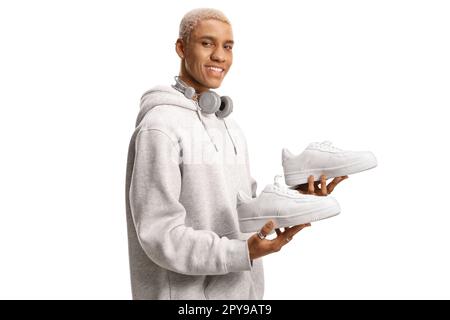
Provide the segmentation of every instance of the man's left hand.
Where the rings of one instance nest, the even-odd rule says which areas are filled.
[[[320,181],[314,181],[314,176],[308,176],[308,183],[302,184],[297,186],[296,189],[299,192],[305,194],[310,194],[320,196],[325,196],[331,193],[338,184],[344,180],[348,178],[348,176],[344,176],[336,177],[327,185],[327,177],[321,174]]]

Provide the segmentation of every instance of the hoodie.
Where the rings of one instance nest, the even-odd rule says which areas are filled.
[[[214,114],[205,114],[200,111],[196,102],[187,98],[181,93],[169,86],[158,86],[143,94],[135,129],[129,145],[126,178],[126,210],[132,294],[134,299],[262,299],[264,287],[262,262],[260,258],[250,262],[247,241],[250,234],[240,234],[236,207],[237,193],[241,191],[256,196],[256,182],[250,175],[246,142],[241,130],[231,118],[220,119]]]

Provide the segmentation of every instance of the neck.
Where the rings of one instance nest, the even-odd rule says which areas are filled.
[[[204,86],[196,80],[183,68],[182,67],[179,73],[179,78],[187,85],[195,89],[196,93],[199,94],[209,90],[210,89]]]

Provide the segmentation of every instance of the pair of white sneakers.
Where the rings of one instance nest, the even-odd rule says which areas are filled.
[[[276,176],[274,183],[267,185],[258,197],[254,198],[242,192],[237,194],[237,208],[241,233],[258,232],[268,220],[273,220],[277,228],[309,223],[334,216],[340,214],[340,205],[333,196],[318,196],[302,194],[295,190],[289,188],[288,186],[294,187],[301,184],[307,183],[308,177],[312,175],[317,182],[321,175],[331,178],[353,174],[373,168],[377,166],[377,161],[373,153],[369,151],[348,151],[337,148],[329,141],[311,143],[301,154],[295,155],[286,149],[282,149],[282,163],[286,186],[282,183],[281,176]]]

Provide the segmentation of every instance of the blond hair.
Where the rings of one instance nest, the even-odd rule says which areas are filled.
[[[198,22],[205,20],[212,19],[218,20],[231,25],[230,21],[228,19],[224,14],[224,13],[219,10],[211,8],[197,8],[199,9],[194,9],[186,13],[182,19],[179,28],[179,38],[186,42],[189,40],[191,32],[194,29]]]

